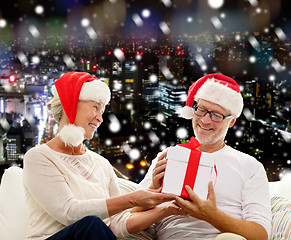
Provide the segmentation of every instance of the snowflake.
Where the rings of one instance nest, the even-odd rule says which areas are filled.
[[[40,63],[40,58],[37,56],[33,56],[32,59],[31,59],[33,63],[37,65],[38,64]]]
[[[143,21],[139,15],[137,14],[133,14],[132,19],[137,26],[139,27],[143,26]]]
[[[161,152],[162,151],[168,147],[164,144],[161,144],[160,147]]]
[[[210,19],[212,23],[216,29],[221,29],[222,28],[222,24],[218,17],[214,16],[212,17],[210,18],[212,19]]]
[[[151,128],[152,126],[150,122],[146,121],[148,122],[143,123],[145,124],[143,125],[146,130],[152,129]]]
[[[163,21],[159,23],[159,26],[163,33],[166,35],[170,34],[170,32],[171,32],[169,27],[166,23],[166,22]]]
[[[279,39],[282,41],[286,40],[287,36],[286,38],[286,35],[281,28],[277,27],[276,29],[275,27],[275,32]]]
[[[158,78],[156,74],[152,73],[153,74],[150,74],[149,78],[150,82],[155,83],[158,81]]]
[[[160,140],[159,139],[157,135],[152,131],[151,131],[148,136],[149,136],[150,139],[154,145],[159,143]]]
[[[44,12],[44,7],[40,5],[37,5],[35,8],[35,13],[39,15],[43,14]]]
[[[132,143],[135,143],[137,139],[136,140],[136,136],[133,135],[129,137],[129,141]]]
[[[216,9],[221,8],[224,3],[224,0],[208,0],[208,4],[211,8]]]
[[[6,119],[2,118],[0,120],[0,124],[3,128],[4,129],[7,131],[10,129],[10,125]]]
[[[106,139],[105,142],[106,147],[107,146],[111,146],[112,144],[112,140],[110,139]]]
[[[250,56],[249,59],[250,64],[251,63],[255,63],[256,61],[256,57],[254,56]]]
[[[7,24],[7,21],[4,19],[0,19],[0,28],[5,28]]]
[[[109,126],[109,130],[114,133],[119,132],[121,128],[121,125],[119,121],[115,115],[114,114],[110,114],[109,117],[110,122]]]
[[[235,133],[236,137],[241,138],[243,136],[243,132],[241,130],[237,130]]]
[[[129,151],[129,155],[130,159],[135,160],[137,160],[140,156],[141,155],[139,150],[136,148],[134,148]]]
[[[160,113],[156,115],[156,117],[157,121],[161,122],[164,121],[165,117],[162,113]]]
[[[188,133],[187,129],[183,127],[179,127],[181,128],[178,128],[176,132],[176,136],[180,139],[185,139],[187,137]]]
[[[123,51],[119,48],[116,48],[113,52],[113,53],[118,60],[122,62],[123,60],[124,62],[125,58]]]
[[[28,60],[25,54],[21,52],[19,52],[18,51],[17,56],[19,60],[24,66],[28,67],[29,65]]]
[[[145,19],[146,18],[150,17],[151,13],[149,9],[143,9],[142,11],[142,15]]]
[[[81,25],[84,27],[88,27],[90,24],[90,20],[87,18],[83,18],[81,21]]]
[[[28,28],[29,31],[34,38],[39,38],[40,37],[40,33],[38,29],[37,30],[36,26],[32,25],[31,24]]]

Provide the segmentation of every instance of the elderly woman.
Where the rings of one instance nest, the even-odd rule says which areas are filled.
[[[68,239],[72,240],[77,239],[103,239],[114,239],[143,230],[156,221],[172,214],[183,214],[180,208],[171,202],[157,207],[160,203],[173,200],[174,196],[146,190],[140,190],[121,196],[116,176],[108,160],[86,148],[83,144],[83,140],[92,138],[95,131],[103,121],[102,116],[105,106],[110,101],[110,90],[105,83],[87,73],[77,72],[71,72],[65,74],[55,82],[53,89],[52,112],[59,125],[58,135],[45,144],[39,145],[29,150],[24,157],[24,183],[27,201],[29,205],[29,227],[26,239]],[[135,212],[130,209],[134,208],[139,209],[150,209],[146,211]]]

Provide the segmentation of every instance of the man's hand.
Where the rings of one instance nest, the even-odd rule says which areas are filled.
[[[163,153],[158,157],[158,160],[153,170],[152,176],[152,180],[151,184],[149,188],[152,189],[159,189],[161,186],[162,179],[163,179],[166,166],[167,158],[166,160],[167,151]]]
[[[186,189],[191,199],[191,201],[185,200],[180,197],[176,197],[176,201],[178,205],[190,215],[198,219],[200,219],[208,222],[213,217],[215,213],[218,209],[216,203],[216,198],[212,182],[211,181],[208,185],[208,196],[207,200],[203,200],[198,197],[189,186],[185,186]]]
[[[176,201],[179,206],[190,215],[198,219],[204,220],[219,230],[220,232],[225,233],[225,232],[234,233],[242,236],[249,240],[265,239],[266,240],[268,239],[268,234],[264,227],[259,224],[255,222],[237,219],[230,216],[218,209],[216,203],[216,198],[212,182],[210,182],[208,186],[208,197],[205,201],[199,198],[192,190],[189,186],[186,186],[186,189],[192,201],[185,200],[179,197],[176,197]]]

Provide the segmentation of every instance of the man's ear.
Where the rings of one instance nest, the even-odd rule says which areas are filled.
[[[237,118],[235,116],[233,119],[232,117],[230,124],[229,123],[229,128],[233,127],[233,126],[235,123]]]

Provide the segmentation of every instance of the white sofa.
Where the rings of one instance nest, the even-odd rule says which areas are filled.
[[[24,196],[24,191],[22,183],[22,169],[18,167],[11,167],[6,169],[3,175],[0,187],[0,240],[24,240],[26,231],[28,224],[28,212]],[[272,207],[272,234],[271,239],[291,240],[291,182],[289,178],[284,180],[275,182],[270,182],[270,192],[271,194],[270,199]],[[122,193],[126,193],[135,190],[137,184],[124,179],[119,178],[119,182]],[[126,239],[154,239],[154,235],[149,231],[144,231],[137,234],[131,235]]]

